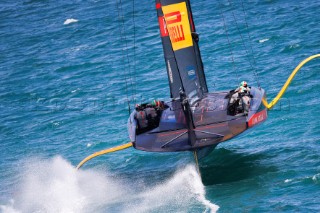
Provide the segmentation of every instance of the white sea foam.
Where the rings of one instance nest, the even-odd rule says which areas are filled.
[[[195,205],[200,207],[201,211],[212,212],[216,212],[219,207],[208,200],[205,196],[205,189],[194,167],[188,166],[178,172],[172,177],[154,187],[150,187],[146,186],[141,189],[134,184],[135,179],[130,180],[130,183],[122,183],[118,180],[108,177],[106,171],[101,172],[90,170],[81,170],[77,171],[70,163],[60,157],[56,157],[50,160],[33,160],[24,170],[23,177],[12,199],[5,205],[0,206],[0,212],[8,213],[29,212],[45,212],[49,213],[64,212],[74,212],[78,213],[87,212],[108,212],[112,211],[121,212],[142,212],[159,211],[164,212],[171,211],[186,212]]]
[[[166,206],[171,207],[173,212],[186,212],[190,211],[188,208],[193,205],[189,205],[196,200],[201,203],[205,207],[205,211],[216,212],[220,207],[212,203],[206,199],[204,186],[195,168],[190,165],[175,174],[172,178],[165,182],[160,184],[153,188],[139,194],[137,198],[141,201],[137,206],[133,206],[134,212],[149,212],[155,209],[162,210]],[[132,208],[130,210],[126,212],[132,212]]]
[[[0,208],[1,212],[6,213],[19,213],[21,212],[16,210],[12,207],[14,204],[14,200],[10,200],[8,205],[4,206],[6,205],[0,205]]]
[[[317,184],[318,183],[319,183],[320,178],[320,174],[315,174],[317,175],[303,177],[294,179],[287,179],[283,182],[287,183],[295,181],[295,182],[299,182],[304,181],[310,179],[312,179],[313,182]]]
[[[317,175],[312,176],[312,180],[316,183],[319,183],[320,178],[320,174],[315,174]]]
[[[94,171],[78,171],[69,163],[60,157],[56,157],[51,160],[46,161],[34,160],[26,169],[18,189],[15,193],[13,200],[7,206],[0,206],[0,210],[6,213],[13,212],[46,212],[50,213],[63,212],[90,212],[90,208],[94,209],[101,205],[107,205],[108,203],[121,198],[122,192],[121,185],[119,185],[114,181],[102,174]]]
[[[259,40],[259,43],[263,43],[269,40],[269,38],[265,38],[267,39],[263,39]]]
[[[78,20],[77,19],[69,18],[71,19],[66,19],[64,23],[64,25],[68,25],[69,24],[78,22]]]
[[[289,49],[295,49],[300,47],[300,45],[298,44],[291,44],[289,47]]]
[[[71,93],[74,93],[80,91],[80,88],[78,88],[76,89],[71,91]]]
[[[287,183],[292,182],[292,179],[287,179],[283,182]]]

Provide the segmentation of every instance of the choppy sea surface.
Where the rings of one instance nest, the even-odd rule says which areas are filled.
[[[169,91],[154,2],[125,0],[108,1],[94,0],[55,1],[25,0],[16,1],[2,0],[0,4],[0,200],[0,212],[211,212],[320,212],[320,168],[320,59],[313,60],[302,68],[279,104],[269,112],[267,121],[245,134],[219,145],[201,164],[202,181],[197,174],[192,154],[188,152],[174,153],[149,153],[131,149],[99,157],[89,161],[78,173],[74,168],[83,158],[94,152],[128,142],[126,126],[129,100],[132,108],[135,103],[154,99],[169,100]],[[234,89],[242,79],[254,86],[261,85],[267,92],[269,100],[275,96],[293,69],[306,57],[320,52],[320,1],[289,1],[283,0],[243,1],[221,0],[217,1],[191,0],[197,31],[200,35],[200,48],[210,91]]]

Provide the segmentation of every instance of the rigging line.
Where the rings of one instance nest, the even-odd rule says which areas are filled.
[[[128,49],[128,44],[126,36],[125,25],[123,15],[122,4],[121,0],[118,2],[117,0],[118,18],[118,19],[120,23],[119,25],[121,25],[120,30],[120,36],[122,41],[123,39],[125,46],[122,50],[123,55],[125,55],[127,60],[127,66],[129,67],[128,71],[129,77],[131,88],[131,96],[129,100],[129,97],[127,93],[127,97],[127,100],[129,109],[129,113],[131,111],[130,106],[130,100],[133,97],[133,87],[131,67],[131,63],[129,58]],[[129,86],[128,86],[127,87],[127,92],[128,94],[129,92]],[[124,59],[123,61],[125,61]],[[128,84],[127,82],[127,86]],[[126,78],[127,80],[127,77]]]
[[[135,17],[135,0],[133,0],[133,16],[132,14],[133,18],[133,40],[134,54],[133,59],[134,79],[134,103],[136,104],[137,85],[136,82],[136,60],[135,62],[136,54],[136,34]]]
[[[122,6],[122,0],[120,0],[120,13],[122,24],[122,28],[124,32],[123,35],[124,35],[124,39],[126,51],[126,55],[129,68],[130,81],[131,87],[131,93],[133,97],[133,85],[132,78],[131,67],[131,63],[128,52],[128,42],[126,36],[125,25],[124,20],[123,16],[124,17]]]
[[[233,19],[234,19],[237,29],[238,33],[239,32],[241,39],[243,45],[245,50],[246,54],[247,57],[252,70],[254,71],[255,69],[251,62],[247,48],[245,44],[243,36],[239,28],[237,20],[233,11],[234,10],[232,10]],[[231,4],[230,0],[228,0],[229,4],[233,6],[231,7],[233,8],[231,9],[234,9],[233,4]],[[257,77],[258,76],[254,75],[256,79],[257,83],[258,81]]]
[[[228,43],[230,54],[231,56],[233,69],[237,76],[238,81],[240,81],[240,77],[238,72],[237,71],[235,64],[233,52],[233,48],[230,41],[227,27],[225,21],[224,16],[223,14],[220,0],[218,0],[218,2],[220,10],[220,14],[222,21],[223,19],[224,28],[226,35]]]
[[[126,73],[124,74],[125,84],[125,88],[126,96],[128,104],[129,109],[128,107],[129,112],[129,114],[131,110],[130,107],[129,95],[128,92],[129,94],[128,89],[128,81]],[[116,1],[117,7],[118,17],[119,22],[120,20],[119,5],[118,1]],[[125,61],[124,52],[123,48],[121,48],[122,55],[123,61]],[[120,28],[120,36],[121,41],[123,40],[122,31]],[[120,27],[120,23],[119,26]]]
[[[256,58],[255,60],[254,54],[255,56],[251,42],[252,41],[248,25],[246,15],[245,9],[243,4],[243,0],[241,0],[241,4],[244,15],[245,22],[248,36],[249,38],[249,45],[251,49],[252,56],[255,68],[257,67]],[[257,76],[258,82],[258,87],[260,88],[259,74],[258,73],[255,69],[254,71],[256,76]]]
[[[123,16],[124,18],[122,7],[122,1],[120,0],[120,4],[118,4],[118,10],[119,22],[120,20],[122,24],[121,29],[121,37],[124,42],[125,46],[125,51],[123,48],[123,53],[124,51],[127,59],[127,62],[129,69],[130,82],[131,86],[131,97],[133,92],[132,91],[133,85],[132,81],[131,64],[128,53],[128,47],[126,35],[124,19]],[[122,32],[123,29],[123,34]]]

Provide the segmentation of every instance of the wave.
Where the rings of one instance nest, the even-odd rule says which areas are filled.
[[[25,167],[18,185],[17,189],[13,194],[8,203],[4,205],[0,205],[0,211],[6,213],[31,212],[75,212],[79,213],[92,212],[147,212],[154,211],[158,212],[179,211],[185,212],[195,208],[204,212],[216,212],[219,207],[206,199],[204,186],[193,165],[188,165],[184,168],[178,171],[170,178],[151,187],[147,186],[142,187],[138,184],[134,184],[135,179],[127,180],[121,180],[121,177],[115,177],[106,171],[86,170],[81,170],[77,171],[70,163],[61,157],[58,156],[48,160],[32,159]]]
[[[307,182],[311,183],[316,184],[320,183],[320,173],[318,174],[316,174],[312,176],[301,177],[299,178],[288,179],[284,180],[284,183],[294,183],[294,184],[302,182]]]
[[[76,19],[70,18],[72,19],[66,19],[64,23],[64,25],[68,25],[69,24],[78,22],[78,20]]]
[[[265,38],[267,39],[261,39],[260,38],[259,43],[263,43],[269,40],[269,38]]]

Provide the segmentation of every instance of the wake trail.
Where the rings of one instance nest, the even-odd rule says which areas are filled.
[[[108,171],[84,170],[76,170],[68,161],[58,156],[48,160],[32,159],[30,163],[26,165],[22,174],[17,188],[14,192],[12,198],[8,198],[8,203],[4,205],[0,205],[0,211],[5,213],[36,212],[46,212],[50,213],[63,212],[73,212],[77,213],[96,212],[166,212],[170,211],[181,212],[185,212],[191,209],[202,212],[216,212],[220,207],[210,202],[205,196],[205,189],[197,172],[193,165],[188,165],[175,173],[172,177],[152,186],[139,187],[134,183],[135,179],[134,177],[127,181],[121,181],[117,178],[108,176]]]

